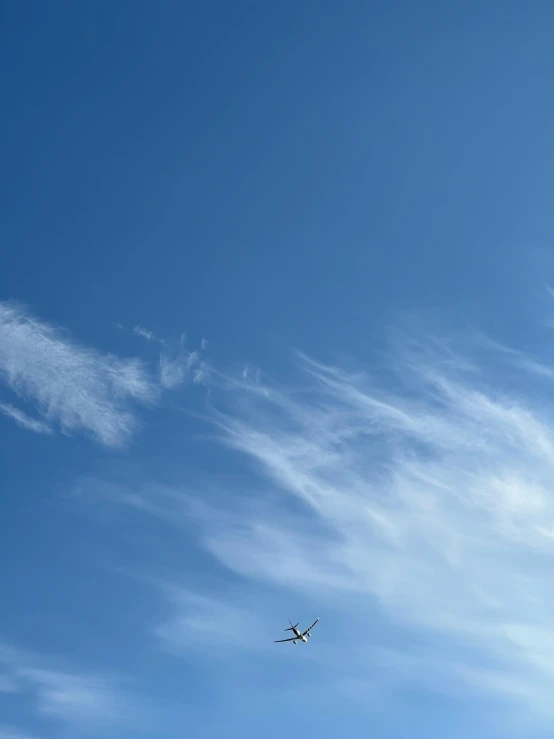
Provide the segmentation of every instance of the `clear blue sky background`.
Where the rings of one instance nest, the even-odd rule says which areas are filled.
[[[0,738],[267,737],[551,737],[554,672],[551,583],[554,457],[551,397],[554,73],[554,8],[547,0],[488,2],[89,2],[0,2],[1,95],[0,268]],[[291,618],[306,626],[319,616],[310,645],[273,645]]]

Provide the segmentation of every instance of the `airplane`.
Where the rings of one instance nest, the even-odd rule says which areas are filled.
[[[297,641],[302,641],[303,643],[307,643],[307,637],[311,637],[311,629],[316,625],[320,618],[317,618],[315,622],[304,632],[302,633],[297,629],[298,623],[296,625],[292,625],[292,623],[289,619],[289,623],[291,624],[290,628],[285,629],[285,631],[293,631],[296,636],[286,639],[281,640],[277,640],[273,643],[291,642],[292,641],[295,646]]]

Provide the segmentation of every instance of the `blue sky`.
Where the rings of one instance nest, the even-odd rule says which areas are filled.
[[[554,671],[552,560],[554,552],[553,298],[552,5],[545,2],[283,2],[1,3],[0,44],[2,50],[0,344],[0,584],[0,739],[310,736],[540,739],[552,735]],[[305,626],[320,617],[309,646],[274,645],[291,618]]]

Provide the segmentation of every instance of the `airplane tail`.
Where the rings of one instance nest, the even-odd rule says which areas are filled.
[[[288,622],[291,623],[291,627],[284,630],[287,631],[294,631],[294,630],[297,626],[298,628],[299,622],[295,625],[293,626],[291,621]]]

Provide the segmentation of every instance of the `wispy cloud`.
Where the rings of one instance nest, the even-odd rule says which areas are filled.
[[[554,535],[554,426],[551,420],[551,373],[533,358],[480,343],[457,354],[451,342],[402,341],[398,346],[385,387],[363,372],[350,372],[298,355],[302,383],[291,387],[259,384],[246,378],[218,383],[225,409],[212,412],[222,443],[241,453],[259,479],[260,495],[254,500],[228,498],[219,509],[197,508],[205,547],[227,567],[248,578],[294,590],[352,616],[360,599],[388,614],[391,623],[416,635],[424,635],[428,647],[411,668],[414,681],[426,665],[436,670],[442,683],[447,677],[489,694],[513,698],[554,719],[551,696],[554,685],[554,595],[550,586]],[[187,641],[187,628],[202,621],[202,615],[167,623],[162,633],[172,642]],[[199,614],[210,612],[209,604],[192,603]],[[504,363],[517,367],[517,374],[509,373]]]
[[[160,358],[160,382],[162,386],[167,389],[174,389],[182,385],[187,375],[191,365],[195,360],[195,355],[190,355],[184,352],[180,352],[176,355],[171,356],[169,353],[164,353]]]
[[[113,685],[104,679],[92,676],[85,676],[29,667],[18,669],[18,675],[29,683],[36,692],[38,709],[42,714],[55,716],[71,723],[94,720],[115,720],[121,716],[122,706]]]
[[[204,649],[208,643],[212,647],[225,649],[250,646],[254,648],[261,644],[252,637],[259,631],[259,619],[254,612],[247,612],[244,608],[225,602],[221,599],[198,594],[184,588],[171,586],[163,588],[171,609],[170,617],[156,629],[156,634],[170,650],[178,652],[190,649]]]
[[[500,391],[498,384],[487,382],[486,361],[482,368],[437,343],[407,347],[395,359],[398,392],[379,390],[364,373],[353,374],[299,356],[306,382],[304,394],[275,388],[265,398],[254,385],[248,386],[240,406],[217,420],[225,443],[246,455],[285,494],[301,501],[313,517],[293,516],[288,509],[262,517],[236,517],[234,529],[207,535],[207,546],[222,562],[245,575],[313,591],[314,595],[337,592],[367,593],[399,623],[477,646],[488,668],[460,668],[456,673],[493,691],[518,696],[554,715],[548,695],[554,685],[554,638],[550,635],[554,598],[548,585],[554,538],[554,428],[544,404],[536,401],[537,362],[512,353],[521,373],[518,389]],[[490,366],[503,359],[496,350]]]
[[[36,735],[16,729],[15,727],[5,726],[0,726],[0,739],[37,739]]]
[[[158,381],[162,389],[172,391],[178,389],[189,382],[196,384],[206,384],[210,374],[209,363],[202,357],[208,346],[208,341],[202,337],[199,350],[190,350],[186,349],[187,337],[186,333],[181,333],[178,341],[156,336],[152,331],[141,325],[136,325],[133,329],[133,333],[149,342],[155,343],[159,348]]]
[[[136,325],[133,330],[133,333],[138,336],[145,339],[149,342],[156,339],[156,337],[154,333],[148,329],[145,328],[140,325]]]
[[[18,425],[27,430],[33,431],[37,433],[46,434],[53,434],[52,429],[45,423],[32,418],[19,409],[9,404],[4,404],[0,403],[0,412],[15,421]]]
[[[191,380],[195,384],[204,383],[208,376],[208,366],[206,362],[200,358],[199,353],[195,351],[189,352],[181,348],[176,352],[171,352],[166,348],[161,354],[159,367],[160,373],[160,382],[163,388],[170,390],[174,390],[181,386],[187,381]]]
[[[0,674],[0,693],[12,693],[17,692],[18,688],[18,684],[16,680],[12,677],[4,674]]]
[[[97,440],[108,446],[119,446],[125,443],[139,424],[131,404],[151,402],[156,396],[156,387],[141,362],[136,359],[121,359],[112,355],[102,354],[76,343],[57,328],[33,316],[21,306],[5,302],[0,304],[0,380],[20,397],[33,403],[45,420],[43,428],[26,415],[9,405],[3,405],[2,412],[9,415],[21,425],[36,431],[44,431],[56,420],[65,432],[82,431],[89,433]]]
[[[114,681],[105,676],[63,671],[49,667],[45,658],[33,655],[6,645],[0,645],[0,661],[13,688],[12,692],[27,692],[34,696],[36,711],[42,715],[54,717],[68,724],[75,724],[95,722],[115,722],[129,717],[132,713],[131,706],[118,689]]]

